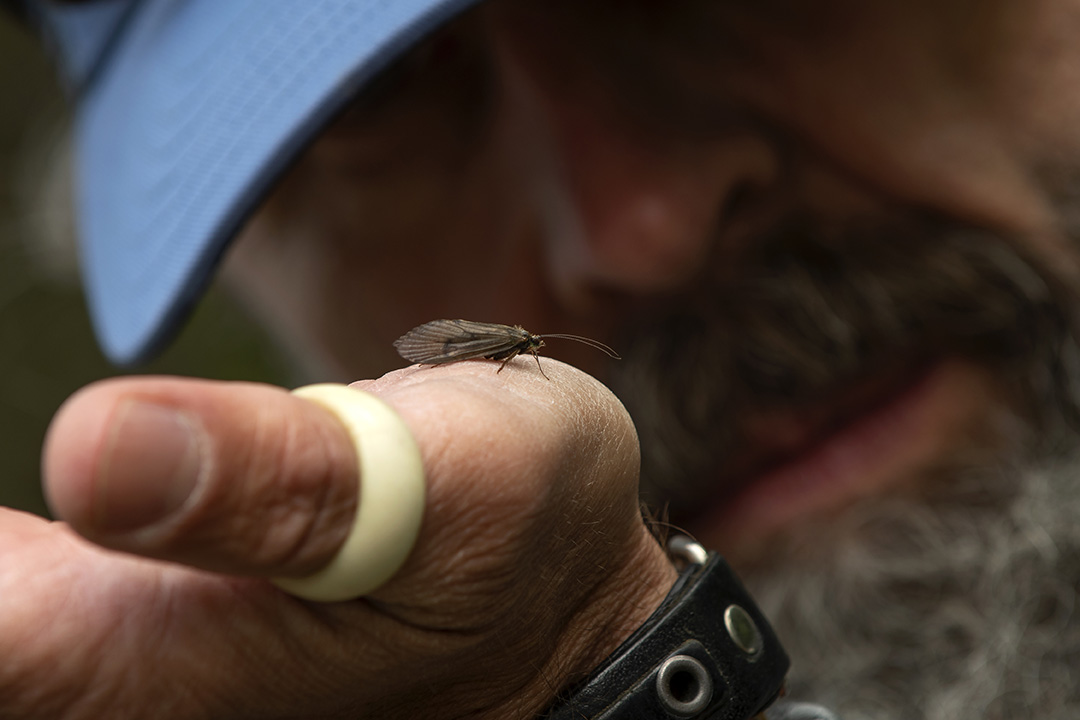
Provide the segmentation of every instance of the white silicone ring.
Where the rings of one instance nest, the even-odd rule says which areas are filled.
[[[313,601],[330,602],[354,599],[371,592],[391,578],[405,561],[418,536],[425,504],[425,478],[419,449],[408,428],[394,410],[373,395],[338,384],[316,384],[296,389],[294,394],[323,406],[335,414],[347,429],[354,442],[359,462],[360,491],[353,528],[336,556],[322,569],[304,578],[274,578],[273,582],[288,593]]]

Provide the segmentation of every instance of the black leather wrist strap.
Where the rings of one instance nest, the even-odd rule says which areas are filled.
[[[571,691],[571,695],[541,717],[551,720],[650,720],[654,718],[697,718],[713,720],[745,720],[759,714],[780,694],[790,661],[770,626],[728,565],[719,555],[710,552],[701,563],[689,564],[655,613],[582,683]],[[701,559],[705,552],[695,545]]]

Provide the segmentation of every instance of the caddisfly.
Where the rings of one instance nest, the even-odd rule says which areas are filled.
[[[528,353],[533,355],[542,374],[546,377],[539,362],[538,350],[545,346],[543,338],[557,338],[573,340],[593,347],[616,359],[621,358],[612,348],[598,341],[576,335],[562,334],[533,334],[521,327],[461,320],[442,319],[426,323],[411,330],[394,342],[394,346],[402,357],[410,362],[433,365],[480,358],[502,360],[499,371],[512,359],[523,353]]]

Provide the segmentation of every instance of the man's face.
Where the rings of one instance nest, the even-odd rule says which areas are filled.
[[[1068,1],[794,2],[501,0],[461,19],[411,54],[344,115],[289,175],[238,247],[230,270],[299,350],[348,378],[376,374],[398,364],[390,342],[412,326],[443,316],[519,324],[535,332],[575,332],[609,342],[625,356],[618,364],[571,344],[548,349],[606,379],[629,406],[642,436],[645,494],[677,523],[736,561],[768,607],[794,657],[793,687],[808,698],[880,716],[1004,716],[1049,697],[1044,713],[1062,711],[1078,642],[1064,604],[1078,577],[1073,508],[1058,468],[1072,440],[1077,185],[1080,175],[1080,4]]]

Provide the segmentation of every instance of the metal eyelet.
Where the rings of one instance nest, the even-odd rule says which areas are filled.
[[[709,705],[714,693],[713,679],[701,661],[694,657],[680,654],[671,656],[661,665],[656,682],[658,696],[661,704],[667,712],[677,717],[690,718],[701,712]]]

